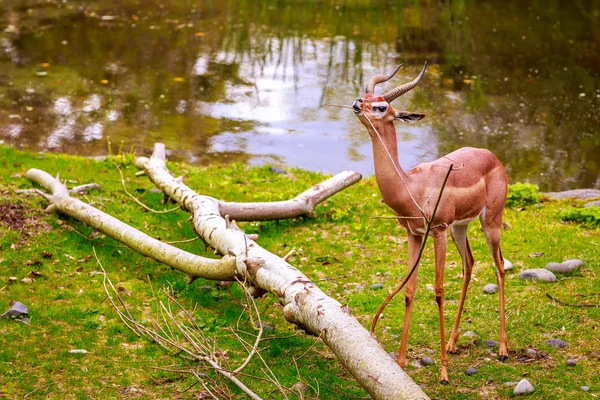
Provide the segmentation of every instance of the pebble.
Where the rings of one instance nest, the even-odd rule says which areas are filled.
[[[547,340],[546,343],[551,346],[557,348],[564,348],[567,346],[567,342],[564,341],[560,339],[549,339],[551,340]]]
[[[391,358],[396,361],[398,358],[398,357],[397,353],[393,352],[390,352],[388,353]]]
[[[429,366],[434,364],[434,362],[432,358],[428,356],[425,356],[421,358],[421,364],[425,366]]]
[[[283,169],[277,167],[271,166],[270,168],[270,172],[277,174],[287,174],[287,172]]]
[[[503,383],[503,386],[508,387],[515,387],[518,383],[519,382],[510,381]]]
[[[529,348],[528,347],[527,352],[529,355],[533,355],[537,354],[537,351],[534,349]]]
[[[574,359],[567,359],[566,361],[566,365],[569,366],[575,366],[577,365],[577,361]]]
[[[546,264],[545,268],[552,272],[567,273],[572,273],[584,264],[582,260],[574,259],[572,260],[568,260],[561,263],[551,262]]]
[[[545,282],[556,282],[557,280],[556,276],[550,271],[544,268],[539,268],[537,269],[528,269],[522,272],[519,276],[520,279],[525,280],[531,280],[535,281],[537,280]]]
[[[483,287],[483,292],[487,294],[492,294],[498,292],[499,289],[497,285],[495,284],[488,284]]]
[[[463,337],[475,337],[476,335],[477,334],[473,331],[467,331],[462,334]]]
[[[484,341],[484,342],[487,346],[492,347],[496,347],[498,346],[498,342],[497,342],[493,340],[488,340],[490,339]]]
[[[531,384],[527,379],[522,379],[516,386],[513,392],[516,395],[520,395],[534,392],[534,388]]]
[[[478,371],[475,368],[471,367],[469,367],[466,371],[465,373],[470,376],[471,375],[475,374]]]
[[[74,350],[70,350],[69,353],[74,354],[87,354],[88,352],[87,350],[83,349],[72,349]]]
[[[375,284],[370,285],[370,289],[379,290],[383,288],[383,284],[379,283],[375,283]]]
[[[504,259],[504,269],[505,271],[512,270],[513,268],[513,263],[506,259]]]
[[[426,284],[426,290],[430,291],[434,291],[434,286],[431,284]]]
[[[581,388],[580,386],[581,390],[586,392],[589,391],[590,388],[587,386],[581,386]]]

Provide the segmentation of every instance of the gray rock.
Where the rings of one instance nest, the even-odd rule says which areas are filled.
[[[498,347],[498,342],[497,342],[493,340],[485,340],[484,342],[487,346],[492,347]]]
[[[389,354],[391,358],[395,361],[399,358],[398,357],[397,353],[393,352],[389,352],[388,354]]]
[[[411,363],[410,365],[416,368],[423,368],[423,367],[419,361],[416,360],[412,362]]]
[[[434,286],[431,284],[426,284],[426,290],[430,291],[434,291]]]
[[[534,388],[531,384],[527,379],[522,379],[517,385],[514,390],[513,393],[516,395],[521,395],[534,392]]]
[[[513,268],[513,263],[506,259],[504,259],[504,269],[505,271],[512,270]]]
[[[600,197],[600,190],[596,189],[574,189],[576,190],[571,190],[560,192],[554,192],[542,193],[547,196],[555,199],[572,198],[584,199]]]
[[[585,208],[596,207],[600,207],[600,200],[595,201],[589,202],[584,205]]]
[[[3,314],[2,313],[2,317],[13,317],[11,318],[27,317],[28,315],[28,310],[26,306],[22,303],[17,301],[12,305],[10,309]]]
[[[569,366],[575,366],[577,365],[577,361],[574,359],[567,359],[566,361],[566,365]]]
[[[465,373],[470,376],[471,375],[475,374],[478,371],[475,368],[471,367],[469,367],[466,371]]]
[[[432,358],[428,356],[425,356],[421,358],[421,364],[425,366],[429,366],[434,364],[434,362]]]
[[[549,339],[551,340],[547,340],[546,343],[551,346],[557,348],[564,348],[567,346],[567,342],[564,341],[560,339]]]
[[[519,276],[520,279],[525,280],[531,280],[535,281],[538,280],[544,282],[556,282],[557,280],[556,276],[550,271],[544,268],[539,268],[537,269],[528,269],[522,272]]]
[[[483,287],[483,292],[487,294],[492,294],[498,292],[499,289],[497,285],[495,284],[488,284]]]
[[[575,260],[568,260],[562,263],[551,262],[546,265],[545,268],[553,272],[566,273],[570,273],[576,270],[584,264],[582,260],[573,259]]]
[[[590,388],[587,386],[581,386],[580,388],[581,390],[586,392],[589,391]]]
[[[503,383],[503,386],[508,387],[515,387],[518,383],[519,382],[510,381]]]
[[[538,352],[534,349],[528,348],[527,350],[527,354],[532,355],[538,354],[536,353]]]
[[[476,335],[476,333],[472,331],[467,331],[462,334],[463,337],[475,337]]]
[[[286,171],[282,169],[277,167],[271,166],[270,168],[270,172],[277,174],[287,174],[287,172]]]
[[[370,289],[379,290],[383,288],[383,285],[380,283],[376,283],[371,285],[370,284]]]

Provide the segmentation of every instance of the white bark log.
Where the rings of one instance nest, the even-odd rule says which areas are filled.
[[[233,280],[235,276],[242,277],[237,272],[237,261],[235,257],[228,256],[221,259],[210,259],[193,254],[157,240],[105,213],[75,198],[69,196],[69,192],[58,178],[54,178],[44,171],[36,169],[31,169],[26,173],[27,178],[39,184],[53,194],[46,197],[50,203],[47,211],[58,211],[85,223],[97,230],[137,251],[143,255],[164,263],[189,275],[191,279],[199,277],[214,280]]]
[[[359,173],[352,171],[344,171],[314,186],[313,186],[292,199],[283,201],[267,202],[229,202],[218,200],[220,214],[224,216],[228,215],[232,220],[241,221],[258,221],[288,219],[312,213],[316,205],[338,192],[346,188],[359,181],[362,177]],[[139,157],[136,162],[138,168],[143,169],[144,164],[149,160],[144,157]]]
[[[260,247],[240,230],[230,227],[221,215],[221,206],[219,201],[211,197],[199,195],[171,175],[166,168],[164,144],[155,144],[154,155],[149,159],[140,159],[137,165],[143,167],[146,174],[154,184],[192,214],[192,224],[195,231],[209,244],[223,254],[246,259],[245,264],[247,275],[254,285],[275,295],[284,306],[284,315],[287,320],[322,338],[342,363],[374,399],[429,399],[426,395],[396,363],[369,333],[351,314],[350,309],[324,294],[314,283],[298,270],[279,257]]]

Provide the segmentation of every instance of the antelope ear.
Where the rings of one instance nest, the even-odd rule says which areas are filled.
[[[424,118],[425,116],[424,114],[408,112],[406,111],[396,111],[394,114],[394,118],[404,123],[411,124],[420,120]]]

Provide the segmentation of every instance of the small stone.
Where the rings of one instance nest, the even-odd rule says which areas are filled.
[[[463,337],[475,337],[476,335],[476,333],[472,331],[467,331],[462,334]]]
[[[557,348],[564,348],[567,346],[567,342],[564,341],[560,339],[549,339],[551,340],[547,340],[546,343],[551,346]]]
[[[156,188],[151,188],[147,191],[150,193],[162,193],[162,191],[160,189]]]
[[[416,360],[410,363],[412,364],[409,364],[416,368],[420,368],[419,369],[423,367],[419,361]]]
[[[421,358],[421,364],[425,366],[429,366],[434,364],[434,362],[432,358],[428,356],[425,356]]]
[[[518,383],[519,382],[510,381],[503,383],[503,386],[508,387],[515,387]]]
[[[389,354],[391,358],[395,361],[399,358],[398,357],[397,353],[393,352],[389,352],[388,354]]]
[[[527,354],[532,355],[538,354],[536,353],[538,352],[534,349],[528,348],[527,350]]]
[[[516,395],[520,395],[534,392],[534,388],[531,384],[527,379],[522,379],[516,386],[513,392]]]
[[[475,368],[471,367],[469,367],[466,371],[465,373],[470,376],[476,373],[478,371]]]
[[[271,166],[269,170],[270,170],[270,172],[277,174],[286,174],[288,173],[284,170],[280,168]]]
[[[585,208],[596,207],[600,207],[600,200],[595,201],[589,202],[584,205]]]
[[[505,271],[512,270],[513,268],[513,263],[506,259],[504,259],[504,269]]]
[[[570,259],[572,260],[567,260],[562,263],[562,264],[570,267],[574,269],[576,269],[584,265],[584,263],[582,260],[576,259]]]
[[[434,286],[431,284],[426,284],[426,290],[430,291],[434,291]]]
[[[499,289],[497,285],[495,284],[488,284],[483,287],[483,292],[487,294],[492,294],[498,292]]]
[[[383,285],[380,283],[377,283],[370,285],[370,289],[377,290],[379,290],[383,288]]]
[[[497,342],[493,340],[488,340],[490,339],[484,341],[484,342],[487,346],[492,347],[496,347],[498,346],[498,342]]]
[[[21,278],[21,282],[26,283],[24,284],[29,284],[33,282],[32,278],[26,277],[22,279]]]
[[[569,366],[575,366],[577,365],[577,361],[574,359],[567,359],[566,361],[566,365]]]
[[[87,350],[83,349],[72,349],[74,350],[70,350],[69,353],[74,354],[87,354],[88,352]]]
[[[545,268],[553,272],[565,273],[569,273],[573,272],[577,269],[584,264],[582,260],[573,259],[575,260],[568,260],[562,263],[551,262],[546,265]]]
[[[545,282],[556,282],[557,280],[556,276],[550,271],[544,268],[539,268],[537,269],[529,269],[522,272],[519,276],[520,279],[525,280],[531,280],[535,281],[537,280]]]
[[[590,388],[587,386],[581,386],[580,389],[585,392],[588,392]]]

